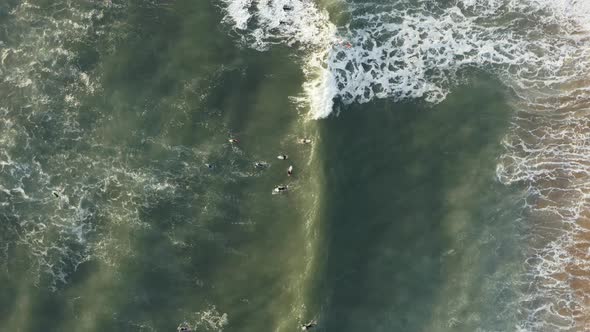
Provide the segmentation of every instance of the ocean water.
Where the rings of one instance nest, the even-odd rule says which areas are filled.
[[[0,331],[175,331],[181,324],[195,331],[297,331],[305,321],[316,320],[318,331],[582,331],[590,330],[589,242],[588,199],[590,191],[588,149],[590,2],[583,0],[257,0],[127,0],[3,0],[0,7]],[[277,185],[289,186],[283,195],[272,192]],[[287,167],[294,166],[294,176],[287,176]]]

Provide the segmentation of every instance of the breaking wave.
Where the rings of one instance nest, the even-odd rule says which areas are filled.
[[[328,12],[322,9],[312,1],[272,0],[255,1],[243,0],[222,0],[225,4],[226,14],[224,21],[231,24],[241,37],[241,43],[246,46],[261,51],[266,50],[273,45],[282,44],[301,50],[304,59],[303,69],[308,81],[304,84],[305,96],[294,98],[304,105],[310,105],[313,110],[331,110],[333,98],[337,92],[335,89],[334,78],[326,66],[326,60],[332,50],[331,45],[340,43],[336,33],[336,26],[330,22]]]
[[[311,1],[288,0],[255,2],[226,0],[226,22],[231,22],[247,46],[263,51],[275,44],[285,44],[306,51],[304,69],[308,74],[308,80],[304,85],[312,116],[318,119],[332,113],[335,99],[347,104],[355,102],[364,103],[376,98],[392,98],[396,100],[422,98],[429,102],[440,102],[460,80],[459,74],[462,69],[473,68],[488,70],[501,77],[511,86],[528,87],[532,85],[557,83],[569,80],[571,73],[562,72],[564,64],[576,58],[581,37],[586,25],[582,21],[590,6],[574,1],[460,1],[451,6],[443,6],[432,1],[420,1],[416,4],[401,0],[397,5],[366,3],[348,3],[339,9],[351,18],[344,25],[337,27],[330,23],[328,14]]]

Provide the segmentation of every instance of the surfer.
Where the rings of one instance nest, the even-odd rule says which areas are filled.
[[[283,8],[284,9],[282,10],[289,11],[293,10],[293,7],[289,5],[284,5]]]
[[[281,155],[277,156],[277,159],[283,160],[287,160],[288,158],[288,156],[286,155]]]
[[[177,331],[182,332],[192,332],[192,330],[188,325],[187,323],[182,323],[177,329]]]
[[[235,144],[239,143],[239,140],[234,138],[230,138],[228,141],[233,144]]]
[[[301,138],[303,139],[299,139],[299,142],[302,144],[309,144],[313,141],[311,139],[305,138]]]
[[[286,185],[280,185],[274,188],[274,192],[277,193],[286,192],[288,188]]]
[[[205,166],[209,169],[213,169],[214,167],[214,165],[213,164],[205,163]]]
[[[314,320],[311,321],[307,323],[302,325],[301,328],[302,331],[307,331],[311,329],[317,325],[317,322]]]
[[[258,169],[262,169],[266,167],[267,165],[266,163],[262,162],[255,162],[254,165],[254,167]]]
[[[56,191],[53,191],[52,194],[57,198],[61,197],[60,196]]]
[[[292,176],[293,172],[293,167],[294,166],[290,165],[287,171],[288,176]]]

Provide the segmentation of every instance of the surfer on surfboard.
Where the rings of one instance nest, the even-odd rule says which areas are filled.
[[[263,162],[255,162],[254,165],[255,168],[258,169],[263,169],[267,167],[268,165],[267,163]]]
[[[311,321],[307,323],[301,325],[301,330],[303,331],[307,331],[311,329],[317,325],[317,322],[314,320]]]
[[[178,326],[177,331],[182,332],[192,332],[193,330],[189,327],[187,323],[182,323],[182,324]]]
[[[274,188],[274,193],[282,193],[287,191],[288,189],[289,188],[285,185],[280,185]]]
[[[303,139],[299,139],[299,143],[304,144],[309,144],[313,141],[311,139],[307,138],[301,138]]]

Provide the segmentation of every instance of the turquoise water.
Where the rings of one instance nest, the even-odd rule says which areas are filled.
[[[536,2],[424,1],[368,2],[232,1],[12,1],[0,2],[0,285],[0,331],[173,331],[182,323],[197,331],[293,331],[314,318],[319,331],[584,331],[584,290],[576,282],[584,273],[561,273],[587,267],[570,245],[583,236],[585,182],[585,34],[578,16],[569,14],[573,5],[580,12],[587,8],[570,1],[544,8]],[[288,185],[286,194],[272,194],[276,185]],[[305,136],[312,144],[298,143]]]

